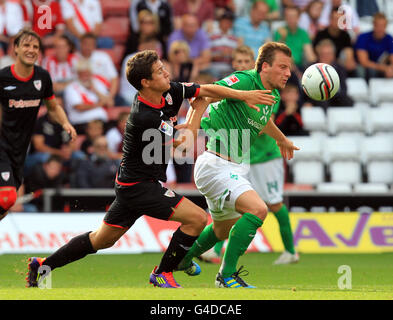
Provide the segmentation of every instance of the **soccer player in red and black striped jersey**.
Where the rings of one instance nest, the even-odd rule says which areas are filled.
[[[155,267],[150,276],[150,283],[156,286],[168,288],[180,288],[172,274],[207,223],[207,213],[189,200],[162,186],[161,182],[165,182],[167,165],[169,157],[165,157],[170,151],[171,147],[183,142],[181,139],[174,140],[177,122],[176,117],[183,100],[195,97],[210,97],[214,99],[230,98],[244,100],[251,108],[258,109],[257,104],[273,104],[274,98],[265,91],[242,91],[211,84],[198,86],[199,84],[171,82],[168,74],[155,51],[147,50],[135,54],[127,63],[127,79],[138,91],[133,103],[126,126],[123,147],[123,157],[117,173],[115,187],[116,197],[104,218],[103,222],[97,231],[85,233],[74,238],[47,258],[30,258],[27,286],[38,286],[39,266],[47,266],[52,270],[82,258],[86,255],[111,246],[129,229],[140,216],[146,215],[160,219],[180,222],[181,226],[175,231],[159,265]],[[194,132],[199,128],[201,118],[205,109],[192,105],[192,112],[186,127]]]
[[[68,120],[63,108],[57,103],[53,91],[52,83],[49,73],[41,67],[35,65],[42,47],[40,37],[34,32],[29,29],[22,29],[16,36],[14,42],[14,48],[16,56],[16,63],[0,70],[0,101],[2,105],[2,115],[0,137],[0,220],[5,217],[8,211],[15,203],[17,196],[17,191],[23,182],[23,166],[39,109],[43,101],[45,102],[49,115],[62,126],[72,139],[76,139],[76,132]]]

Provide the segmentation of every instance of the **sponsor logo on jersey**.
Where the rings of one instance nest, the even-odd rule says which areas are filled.
[[[1,176],[4,181],[8,181],[10,177],[10,172],[8,171],[4,172],[1,172]]]
[[[169,105],[172,105],[173,104],[173,100],[170,94],[168,93],[165,98],[165,99]]]
[[[36,89],[39,91],[41,90],[42,84],[41,80],[34,80],[33,83]]]
[[[263,125],[249,118],[248,119],[248,124],[259,130],[262,130],[263,129]]]
[[[169,124],[166,122],[162,120],[160,125],[158,129],[160,131],[169,136],[172,136],[173,134],[173,127]]]
[[[231,86],[236,83],[240,81],[237,77],[236,75],[231,75],[233,76],[230,76],[224,79],[225,82],[230,86]]]
[[[9,102],[9,107],[12,108],[22,108],[35,107],[39,107],[41,99],[27,100],[18,100],[10,99]]]
[[[9,91],[11,91],[17,88],[16,86],[8,86],[4,88],[4,90]]]
[[[182,82],[183,85],[187,87],[189,87],[195,84],[193,83]]]

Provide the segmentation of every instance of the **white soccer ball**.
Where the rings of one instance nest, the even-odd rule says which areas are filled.
[[[307,68],[304,73],[302,77],[302,87],[307,96],[314,100],[321,101],[325,101],[330,99],[336,94],[339,89],[340,85],[340,79],[335,69],[331,65],[323,63],[316,63]]]

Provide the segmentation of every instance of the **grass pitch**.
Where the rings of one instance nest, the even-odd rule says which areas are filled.
[[[245,281],[258,287],[255,289],[218,289],[214,287],[214,282],[219,266],[200,262],[202,274],[192,278],[181,272],[175,272],[175,278],[184,287],[180,290],[155,288],[149,284],[149,275],[154,266],[159,263],[163,254],[107,255],[92,255],[52,272],[52,289],[25,288],[26,258],[34,255],[0,255],[0,300],[174,300],[290,300],[294,299],[321,300],[372,300],[393,300],[393,253],[375,254],[302,254],[300,262],[294,265],[272,266],[273,261],[280,255],[276,253],[249,253],[241,257],[239,264],[249,271],[249,275],[244,277]],[[343,273],[338,273],[339,267],[343,265],[349,266],[351,270],[351,289],[340,289],[338,283]]]

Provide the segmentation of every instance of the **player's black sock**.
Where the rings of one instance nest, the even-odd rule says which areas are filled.
[[[64,245],[51,255],[47,257],[43,263],[43,265],[49,266],[53,270],[56,268],[61,267],[65,265],[80,259],[84,257],[88,254],[96,253],[97,251],[93,249],[89,236],[91,231],[86,233],[82,234],[71,239],[68,243]]]
[[[157,274],[164,272],[171,272],[175,269],[185,256],[188,251],[192,246],[194,242],[199,236],[192,236],[188,235],[181,231],[179,227],[174,233],[172,237],[171,241],[161,261],[159,266],[156,271]]]

